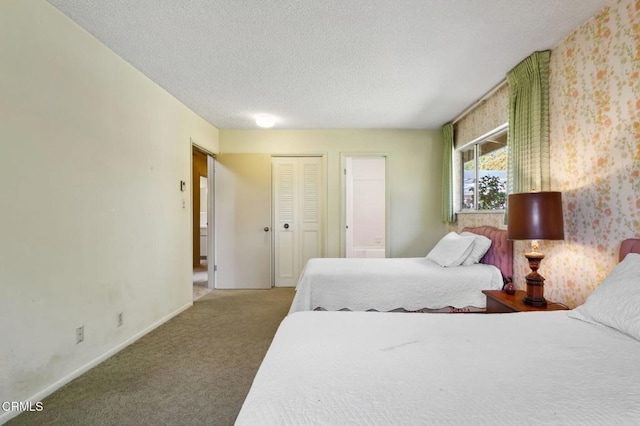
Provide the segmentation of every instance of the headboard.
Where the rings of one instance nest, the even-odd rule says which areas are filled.
[[[628,253],[640,253],[640,239],[633,238],[624,240],[621,244],[619,255],[619,260],[622,261]]]
[[[500,269],[504,277],[513,277],[513,245],[512,241],[507,239],[507,231],[489,226],[480,226],[478,227],[466,227],[462,230],[489,237],[492,241],[492,244],[485,256],[481,259],[481,263],[494,265]]]

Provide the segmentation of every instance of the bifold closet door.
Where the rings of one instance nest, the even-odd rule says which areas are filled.
[[[274,202],[274,278],[275,286],[295,286],[299,276],[308,259],[316,257],[322,257],[322,190],[321,186],[322,178],[322,157],[272,157],[273,198]]]

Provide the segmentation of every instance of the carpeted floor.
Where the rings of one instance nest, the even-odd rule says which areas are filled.
[[[8,422],[8,425],[232,425],[239,411],[253,379],[280,322],[286,316],[294,294],[294,288],[275,288],[268,290],[215,290],[195,302],[193,306],[96,367],[71,382],[44,400],[44,410],[40,412],[26,412]]]
[[[211,292],[213,290],[208,287],[208,276],[207,265],[205,261],[202,265],[193,267],[193,299],[194,301],[199,299],[203,296]]]

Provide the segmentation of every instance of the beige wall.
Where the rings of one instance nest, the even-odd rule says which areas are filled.
[[[3,0],[0,6],[0,203],[2,212],[0,218],[0,401],[38,400],[83,370],[191,304],[190,190],[179,192],[179,180],[190,182],[191,138],[217,152],[218,131],[42,0]],[[76,345],[75,328],[85,326],[85,342]],[[117,328],[117,313],[124,312],[124,325]],[[1,423],[15,413],[0,413]]]
[[[325,154],[327,169],[327,256],[336,257],[340,256],[341,236],[341,175],[340,154],[345,153],[383,153],[388,155],[387,169],[390,206],[388,221],[389,233],[387,241],[392,257],[424,256],[444,234],[444,227],[440,219],[442,146],[440,132],[423,130],[258,130],[252,131],[220,130],[220,153]]]

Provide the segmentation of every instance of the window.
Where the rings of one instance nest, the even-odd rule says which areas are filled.
[[[466,210],[500,210],[505,208],[507,185],[507,126],[504,125],[460,149],[462,169],[462,186],[461,209]]]

